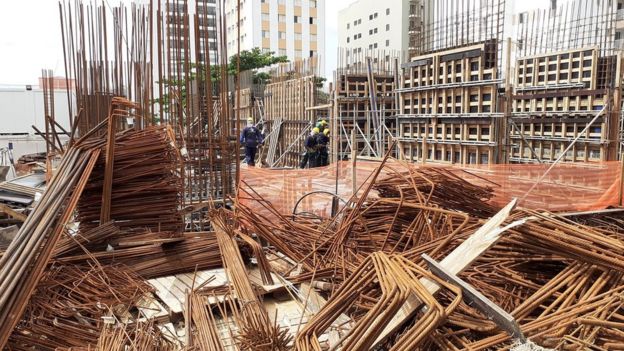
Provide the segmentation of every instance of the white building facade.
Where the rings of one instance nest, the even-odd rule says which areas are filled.
[[[351,53],[363,50],[407,51],[409,40],[409,0],[358,0],[338,13],[338,47],[348,49]]]
[[[250,50],[257,47],[264,51],[271,51],[278,55],[288,56],[290,62],[310,57],[318,56],[320,63],[320,72],[324,72],[325,37],[325,0],[240,0],[241,5],[240,20],[240,50]],[[228,58],[237,53],[237,6],[238,0],[226,0],[226,17]]]

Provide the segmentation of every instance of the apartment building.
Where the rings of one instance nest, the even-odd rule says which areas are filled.
[[[162,33],[168,52],[168,58],[167,69],[173,77],[184,76],[186,67],[183,59],[185,50],[199,50],[199,52],[191,52],[191,57],[200,64],[209,62],[212,66],[219,62],[218,49],[217,19],[218,9],[217,0],[161,0],[161,9],[164,13],[166,28],[165,33]],[[197,22],[200,46],[191,45],[196,39],[195,26]]]
[[[408,48],[408,32],[409,22],[407,14],[409,7],[409,0],[389,0],[385,1],[371,0],[359,0],[338,12],[338,44],[340,48],[347,49],[346,54],[351,55],[367,50],[380,50],[406,52]]]
[[[412,161],[424,163],[428,162],[458,164],[482,164],[499,163],[503,159],[505,120],[503,113],[498,112],[498,87],[502,80],[498,78],[498,43],[494,39],[483,43],[416,56],[409,62],[402,65],[403,85],[398,91],[400,95],[400,112],[398,116],[399,156]]]
[[[240,50],[249,50],[256,47],[264,51],[271,51],[278,55],[285,55],[292,61],[319,56],[320,65],[319,70],[324,73],[325,35],[325,0],[240,0],[241,5],[240,14]],[[228,58],[235,55],[238,48],[237,36],[238,30],[236,25],[238,16],[237,8],[238,0],[226,0],[225,4]]]

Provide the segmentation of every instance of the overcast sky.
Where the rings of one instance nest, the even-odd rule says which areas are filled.
[[[14,0],[10,1],[2,0],[2,10],[0,10],[0,85],[13,84],[37,84],[37,80],[43,68],[54,70],[55,75],[64,75],[62,46],[60,32],[58,2],[54,0]],[[326,0],[326,75],[329,76],[335,67],[336,58],[337,12],[356,0]],[[524,10],[539,6],[543,7],[548,5],[549,0],[517,0],[517,9]],[[113,4],[119,0],[107,0]]]

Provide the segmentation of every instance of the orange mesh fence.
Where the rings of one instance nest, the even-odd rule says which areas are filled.
[[[545,173],[551,164],[513,164],[460,167],[448,165],[424,165],[390,160],[379,175],[382,179],[387,172],[407,170],[405,168],[442,167],[453,172],[467,181],[475,184],[493,187],[495,196],[489,201],[501,207],[513,198],[519,198],[519,206],[539,210],[547,210],[555,212],[595,210],[619,205],[621,164],[617,162],[607,162],[595,164],[583,163],[567,163],[557,164],[537,185],[526,197],[525,195]],[[351,162],[345,161],[325,167],[301,170],[297,169],[274,169],[241,167],[240,201],[251,201],[247,195],[251,189],[270,203],[279,211],[286,214],[292,213],[296,205],[296,213],[309,212],[321,215],[329,215],[331,208],[331,196],[325,192],[337,193],[339,197],[346,201],[352,196],[354,187],[358,189],[381,163],[373,161],[357,161],[354,182],[353,178],[354,172]]]

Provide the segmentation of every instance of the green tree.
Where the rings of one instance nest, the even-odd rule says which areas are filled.
[[[240,71],[254,70],[278,63],[288,62],[287,56],[274,56],[274,52],[262,52],[258,47],[251,50],[245,50],[240,52]],[[186,108],[187,103],[187,79],[184,77],[180,79],[171,79],[163,81],[164,86],[169,89],[170,93],[163,96],[152,101],[153,104],[161,104],[163,107],[163,112],[168,113],[171,111],[172,103],[180,104],[181,109]],[[194,81],[199,78],[199,84],[205,84],[207,68],[201,64],[191,63],[191,68],[188,79]],[[262,72],[254,72],[253,79],[253,84],[266,84],[270,82],[270,74]],[[238,68],[238,59],[239,55],[235,55],[230,58],[227,68],[228,75],[236,75]],[[210,74],[211,82],[215,83],[221,81],[221,66],[216,65],[210,67]]]
[[[282,63],[290,61],[286,56],[274,56],[274,52],[263,52],[257,47],[250,50],[244,50],[240,52],[240,71],[254,70],[260,68],[272,65],[278,63]],[[228,69],[230,75],[235,75],[238,67],[238,61],[239,55],[235,55],[230,58]]]

